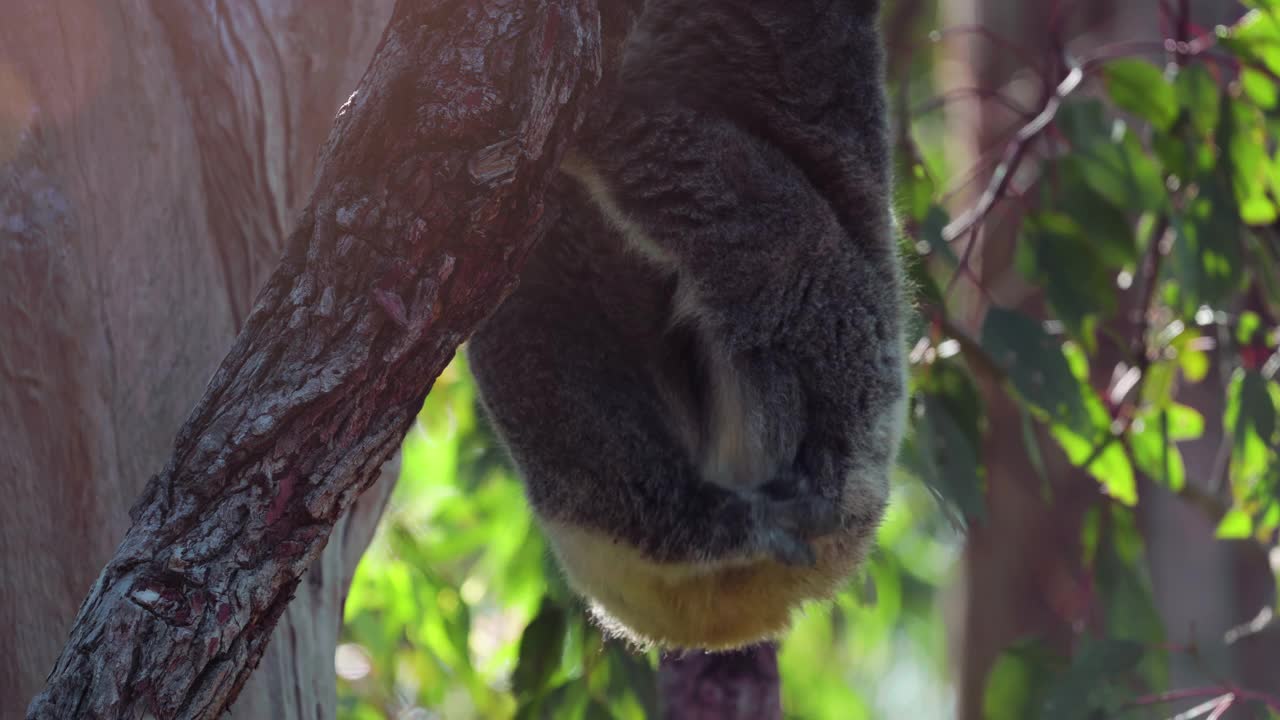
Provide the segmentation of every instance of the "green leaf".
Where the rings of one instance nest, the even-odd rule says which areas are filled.
[[[1077,157],[1070,156],[1060,159],[1046,167],[1046,173],[1053,181],[1040,184],[1040,206],[1053,213],[1071,218],[1078,227],[1081,235],[1090,248],[1090,254],[1109,269],[1117,270],[1135,262],[1139,256],[1137,237],[1131,217],[1134,207],[1113,204],[1090,185],[1081,168],[1082,164]]]
[[[1207,376],[1209,368],[1209,358],[1206,352],[1197,348],[1191,348],[1185,344],[1177,349],[1177,361],[1183,376],[1187,381],[1193,384],[1201,382]]]
[[[583,720],[614,720],[614,717],[609,708],[598,700],[592,700],[589,704],[583,716]]]
[[[1094,427],[1082,401],[1083,389],[1068,365],[1059,341],[1048,335],[1038,321],[1015,311],[992,306],[985,319],[982,332],[982,344],[992,358],[1007,374],[1014,387],[1027,402],[1048,417],[1052,423],[1065,426],[1081,434],[1092,436]]]
[[[1220,114],[1219,98],[1220,89],[1216,81],[1202,64],[1196,63],[1183,67],[1175,79],[1175,87],[1182,109],[1188,113],[1193,127],[1204,137],[1212,136],[1217,127]]]
[[[1178,442],[1197,440],[1203,436],[1205,425],[1205,419],[1199,411],[1189,406],[1176,403],[1167,408],[1169,439]]]
[[[563,610],[553,603],[544,603],[538,614],[525,629],[521,638],[517,664],[512,674],[512,688],[518,697],[530,697],[538,694],[547,687],[560,665],[567,626],[567,619]]]
[[[1216,175],[1201,177],[1197,193],[1182,211],[1174,214],[1172,224],[1175,234],[1175,243],[1170,257],[1171,271],[1178,284],[1180,309],[1184,317],[1192,317],[1201,306],[1220,307],[1241,287],[1245,276],[1243,270],[1242,227],[1234,196]]]
[[[942,507],[956,524],[963,527],[966,519],[982,520],[986,515],[981,468],[978,460],[982,433],[982,403],[972,379],[961,364],[954,360],[939,360],[918,375],[919,391],[916,395],[913,431],[904,450],[906,466],[917,475],[942,503]]]
[[[1274,498],[1266,505],[1262,515],[1256,524],[1258,531],[1262,533],[1270,534],[1280,527],[1280,498]]]
[[[1216,140],[1219,147],[1224,153],[1222,171],[1230,178],[1241,220],[1248,225],[1258,226],[1271,225],[1277,221],[1277,210],[1268,193],[1272,171],[1271,158],[1263,148],[1267,148],[1268,138],[1262,114],[1257,108],[1234,100],[1224,92],[1222,97],[1223,117]]]
[[[1157,407],[1140,415],[1140,420],[1131,426],[1128,438],[1134,461],[1140,470],[1154,481],[1176,492],[1186,486],[1185,467],[1181,452],[1173,441],[1169,429],[1171,425],[1168,412]]]
[[[1179,186],[1184,185],[1187,179],[1212,170],[1217,165],[1217,155],[1215,146],[1210,139],[1198,135],[1189,124],[1176,125],[1171,132],[1154,134],[1151,139],[1151,144],[1164,172],[1168,174]]]
[[[516,720],[559,720],[569,717],[578,717],[584,711],[589,698],[586,693],[586,684],[578,681],[570,681],[561,684],[544,694],[526,701],[521,705],[515,716]]]
[[[1168,202],[1168,195],[1159,165],[1146,152],[1136,138],[1123,124],[1109,119],[1099,101],[1083,101],[1066,104],[1059,113],[1057,125],[1071,143],[1072,153],[1067,162],[1076,163],[1087,182],[1112,205],[1134,211],[1163,211]]]
[[[969,437],[968,428],[960,426],[964,421],[953,416],[944,403],[936,397],[926,394],[919,399],[919,406],[912,432],[904,446],[904,458],[908,470],[919,476],[942,503],[944,510],[955,510],[949,513],[956,524],[963,526],[967,518],[982,520],[985,516],[985,495],[980,471],[978,449]]]
[[[1245,311],[1240,314],[1237,324],[1235,336],[1236,342],[1243,347],[1253,343],[1255,334],[1262,329],[1262,319],[1258,314],[1252,311]]]
[[[1123,640],[1086,638],[1077,652],[1069,669],[1061,675],[1046,699],[1038,717],[1042,720],[1087,720],[1099,707],[1110,685],[1122,683],[1124,675],[1135,668],[1143,658],[1144,650],[1142,644]]]
[[[1091,240],[1071,216],[1053,213],[1036,213],[1025,219],[1022,230],[1024,235],[1019,241],[1017,262],[1020,270],[1027,278],[1044,289],[1047,300],[1067,329],[1091,351],[1097,347],[1092,329],[1098,318],[1112,313],[1115,307],[1114,274],[1100,252],[1101,246]]]
[[[1252,12],[1247,14],[1231,28],[1230,32],[1220,37],[1220,44],[1229,49],[1246,61],[1246,64],[1258,64],[1275,74],[1280,74],[1280,21],[1274,7],[1268,7],[1265,12]],[[1254,7],[1270,6],[1275,3],[1254,3],[1247,3]]]
[[[1146,120],[1159,130],[1168,130],[1176,120],[1179,114],[1178,98],[1173,86],[1166,78],[1162,70],[1149,62],[1137,59],[1121,59],[1108,63],[1104,71],[1104,77],[1109,94],[1117,106]]]
[[[1265,110],[1275,109],[1280,96],[1276,84],[1269,75],[1254,69],[1246,67],[1242,69],[1241,83],[1247,97],[1258,107]]]
[[[1266,474],[1270,468],[1272,454],[1270,450],[1276,428],[1276,407],[1267,381],[1258,371],[1240,369],[1235,372],[1228,387],[1224,423],[1233,440],[1233,450],[1231,463],[1233,480],[1245,491]]]
[[[1246,233],[1246,240],[1251,252],[1250,265],[1262,299],[1270,309],[1273,316],[1280,315],[1280,240],[1259,237],[1256,233]],[[1280,167],[1280,158],[1277,158],[1277,167]]]
[[[1137,642],[1148,648],[1155,648],[1165,642],[1165,630],[1156,604],[1148,571],[1145,544],[1133,510],[1114,505],[1101,511],[1110,513],[1103,524],[1105,537],[1098,544],[1093,563],[1094,580],[1104,610],[1106,631],[1110,637]],[[1168,654],[1147,650],[1140,669],[1148,686],[1163,687],[1167,683],[1168,667]]]
[[[939,205],[933,204],[927,211],[921,221],[920,228],[920,239],[927,244],[930,254],[942,258],[948,266],[953,267],[959,264],[959,259],[952,247],[944,238],[943,231],[950,222],[950,217],[946,210]]]
[[[1167,360],[1151,362],[1144,374],[1144,380],[1141,386],[1140,405],[1151,405],[1156,409],[1167,407],[1171,403],[1176,390],[1178,378],[1178,367],[1174,362]]]
[[[1074,344],[1060,345],[1045,333],[1039,323],[1015,312],[994,308],[989,313],[983,330],[983,343],[995,362],[1004,367],[1015,387],[1028,405],[1050,419],[1050,431],[1072,463],[1088,471],[1111,497],[1130,506],[1137,502],[1137,487],[1132,465],[1123,447],[1110,433],[1111,420],[1105,408],[1087,383],[1088,359]]]
[[[1023,720],[1036,717],[1053,682],[1060,672],[1062,663],[1056,658],[1049,654],[1042,644],[1029,640],[1017,643],[1003,651],[997,659],[988,675],[984,692],[982,717],[988,720]]]
[[[1041,483],[1042,494],[1046,499],[1051,497],[1050,482],[1049,476],[1041,450],[1039,441],[1035,434],[1035,427],[1030,413],[1025,407],[1019,406],[1019,421],[1021,440],[1024,446],[1027,456]]]
[[[1081,466],[1098,481],[1108,496],[1125,505],[1134,506],[1138,501],[1137,484],[1132,465],[1122,445],[1110,436],[1096,440],[1089,440],[1063,427],[1055,427],[1050,430],[1071,462],[1077,466]]]
[[[1219,523],[1215,535],[1220,539],[1230,539],[1241,540],[1250,538],[1253,533],[1253,520],[1250,514],[1240,509],[1233,509],[1226,513]]]
[[[646,717],[655,718],[659,717],[659,704],[656,673],[646,657],[635,654],[617,642],[610,642],[605,645],[610,674],[610,693],[614,696],[629,694],[635,698],[643,710]]]
[[[896,185],[897,207],[906,214],[907,218],[917,222],[922,220],[934,201],[937,189],[925,166],[918,162],[907,163],[900,153],[898,166],[895,175]]]

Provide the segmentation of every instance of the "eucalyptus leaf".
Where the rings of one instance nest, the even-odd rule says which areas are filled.
[[[520,641],[518,661],[512,675],[512,687],[518,697],[527,697],[535,695],[545,688],[554,676],[560,665],[567,626],[566,614],[556,604],[544,603],[543,607],[525,629]]]
[[[1104,73],[1107,88],[1112,100],[1121,108],[1145,119],[1159,130],[1168,130],[1177,119],[1180,111],[1177,94],[1172,84],[1166,79],[1163,71],[1148,61],[1137,59],[1122,59],[1107,64]]]
[[[1019,394],[1056,424],[1063,425],[1078,433],[1092,437],[1094,428],[1082,399],[1083,389],[1073,374],[1062,352],[1060,341],[1046,333],[1041,323],[1019,312],[993,306],[988,313],[982,329],[982,344],[992,358],[1008,375],[1009,379]]]

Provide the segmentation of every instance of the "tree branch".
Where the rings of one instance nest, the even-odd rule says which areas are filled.
[[[132,510],[133,525],[85,600],[46,688],[30,705],[28,718],[215,718],[231,703],[257,662],[302,573],[319,554],[333,526],[397,447],[432,384],[458,346],[513,288],[523,260],[544,229],[541,198],[567,141],[581,121],[601,68],[600,20],[594,0],[400,0],[369,69],[339,116],[321,159],[316,191],[243,330],[178,437],[172,457]]]
[[[736,651],[723,653],[690,652],[682,654],[664,654],[661,659],[659,680],[663,702],[663,717],[667,720],[782,720],[776,645],[764,643]]]

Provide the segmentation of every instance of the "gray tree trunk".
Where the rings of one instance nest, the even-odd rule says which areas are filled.
[[[77,608],[129,526],[128,509],[171,452],[175,435],[243,323],[254,294],[278,261],[286,235],[310,192],[317,154],[337,108],[354,88],[390,15],[392,0],[248,0],[233,3],[129,2],[122,0],[52,0],[4,3],[0,24],[0,489],[0,718],[21,718],[64,646]],[[348,580],[376,522],[390,484],[384,481],[363,497],[298,589],[257,672],[241,694],[233,715],[245,718],[332,717],[334,695],[333,652]]]

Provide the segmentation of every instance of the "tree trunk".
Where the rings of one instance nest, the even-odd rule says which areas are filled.
[[[215,717],[233,700],[260,659],[275,625],[335,526],[397,446],[433,380],[474,325],[502,299],[540,229],[540,196],[599,72],[598,17],[590,0],[495,0],[473,3],[401,2],[358,91],[344,108],[321,161],[317,191],[238,338],[181,432],[172,456],[132,510],[134,524],[81,607],[70,639],[29,717]],[[5,28],[63,33],[69,67],[62,102],[41,107],[0,146],[16,149],[4,228],[18,239],[5,252],[34,251],[5,265],[25,291],[9,339],[41,343],[32,362],[11,368],[13,417],[33,426],[10,451],[43,462],[14,473],[41,502],[21,509],[54,519],[39,540],[49,544],[63,530],[95,529],[64,545],[109,547],[122,522],[105,529],[95,520],[105,495],[120,508],[162,452],[155,437],[138,440],[150,450],[126,465],[121,456],[131,419],[156,413],[149,390],[188,386],[174,369],[197,375],[244,314],[233,288],[257,284],[244,278],[260,236],[275,237],[288,221],[288,194],[311,173],[286,171],[289,151],[307,153],[312,146],[276,121],[326,104],[292,98],[296,84],[280,82],[282,98],[269,97],[270,76],[236,63],[258,51],[276,63],[284,55],[263,13],[216,9],[216,18],[157,3],[154,15],[103,14],[99,5],[86,3],[70,12],[38,10],[7,19]],[[297,698],[293,712],[328,714],[316,687],[274,687],[279,704]],[[174,87],[146,79],[147,39],[172,54]],[[307,584],[337,609],[349,562]],[[203,338],[186,356],[149,333],[159,324]],[[119,138],[82,119],[101,102],[108,117],[124,116]],[[87,424],[82,435],[48,440],[60,412]],[[203,293],[188,277],[212,266],[221,273],[222,293]],[[302,625],[288,635],[290,654],[324,634]],[[68,177],[53,177],[46,168],[52,147],[65,153]],[[194,147],[199,163],[162,162],[166,149]],[[140,159],[155,156],[157,183],[139,188]],[[359,20],[334,15],[315,27],[359,29]],[[130,238],[109,261],[97,238]],[[175,418],[190,398],[176,391],[163,398]],[[259,144],[239,153],[236,133],[252,129]],[[332,686],[331,645],[320,650],[325,684]],[[228,105],[229,87],[253,89],[242,106]],[[112,320],[144,336],[127,348]],[[183,27],[200,32],[164,44],[165,34]],[[88,224],[96,231],[77,245],[67,237]],[[62,607],[83,585],[53,591]],[[108,474],[115,482],[75,482],[87,473]],[[84,352],[83,337],[100,339],[99,355]],[[296,22],[315,21],[316,10],[300,6]],[[65,324],[39,328],[55,309]],[[297,63],[309,72],[332,65],[304,60]],[[223,326],[205,327],[211,304]],[[104,271],[117,263],[133,271],[124,277]],[[118,403],[104,403],[105,387],[120,392]],[[138,89],[133,95],[115,92],[110,81]],[[258,32],[234,36],[236,21]],[[106,155],[93,166],[88,147]],[[28,590],[11,580],[7,594]]]
[[[1067,464],[1050,439],[1041,438],[1049,477],[1054,479],[1054,499],[1048,504],[1040,497],[1039,479],[1021,444],[1006,441],[1021,434],[1021,419],[1001,386],[987,381],[981,385],[989,422],[982,455],[988,478],[988,522],[974,527],[965,553],[962,619],[952,638],[959,679],[959,718],[982,718],[982,701],[990,665],[1004,648],[1022,637],[1036,636],[1066,651],[1089,592],[1080,564],[1080,523],[1083,509],[1099,498],[1095,482]],[[1237,554],[1248,573],[1232,567],[1232,550],[1212,539],[1212,522],[1159,489],[1146,485],[1141,505],[1158,605],[1172,644],[1207,641],[1202,657],[1173,656],[1173,686],[1205,683],[1203,657],[1230,660],[1219,639],[1230,625],[1243,622],[1270,600],[1268,592],[1256,592],[1248,611],[1235,606],[1232,584],[1270,577],[1255,546]],[[1023,3],[1010,0],[966,0],[945,4],[944,25],[980,25],[1017,46],[1043,53],[1034,59],[1046,59],[1059,51],[1048,44],[1052,11],[1056,6],[1076,33],[1074,46],[1091,49],[1116,40],[1160,39],[1157,3],[1127,4],[1093,0],[1077,3]],[[1005,90],[1028,107],[1037,107],[1030,75],[1038,72],[1004,46],[972,34],[952,45],[954,77],[944,78],[946,86]],[[978,254],[981,280],[997,302],[1006,306],[1034,305],[1033,293],[1012,265],[1017,240],[1008,230],[1012,223],[988,224]],[[969,168],[980,152],[1002,145],[1004,131],[1019,120],[994,103],[953,114],[954,165]],[[1184,448],[1191,484],[1206,475],[1218,443],[1211,426],[1205,438]],[[1259,669],[1258,687],[1278,681],[1259,650],[1275,642],[1254,638],[1242,644],[1237,660],[1249,678],[1251,666]],[[1203,28],[1239,16],[1239,9],[1218,0],[1197,0],[1190,4],[1194,21]],[[1219,391],[1194,387],[1186,400],[1212,417],[1222,400],[1204,396]],[[972,317],[980,320],[986,300],[974,298]],[[1190,637],[1195,626],[1206,632],[1200,637]]]
[[[20,717],[60,653],[80,601],[128,528],[127,509],[171,451],[173,434],[199,396],[244,320],[253,295],[272,269],[313,178],[316,154],[336,108],[359,80],[390,13],[392,0],[286,0],[206,4],[96,0],[6,3],[0,28],[0,413],[0,464],[6,501],[0,504],[0,698],[0,718]],[[332,658],[347,582],[376,522],[390,483],[384,482],[365,496],[315,563],[280,625],[260,671],[242,692],[235,715],[246,718],[331,717],[334,692]]]

